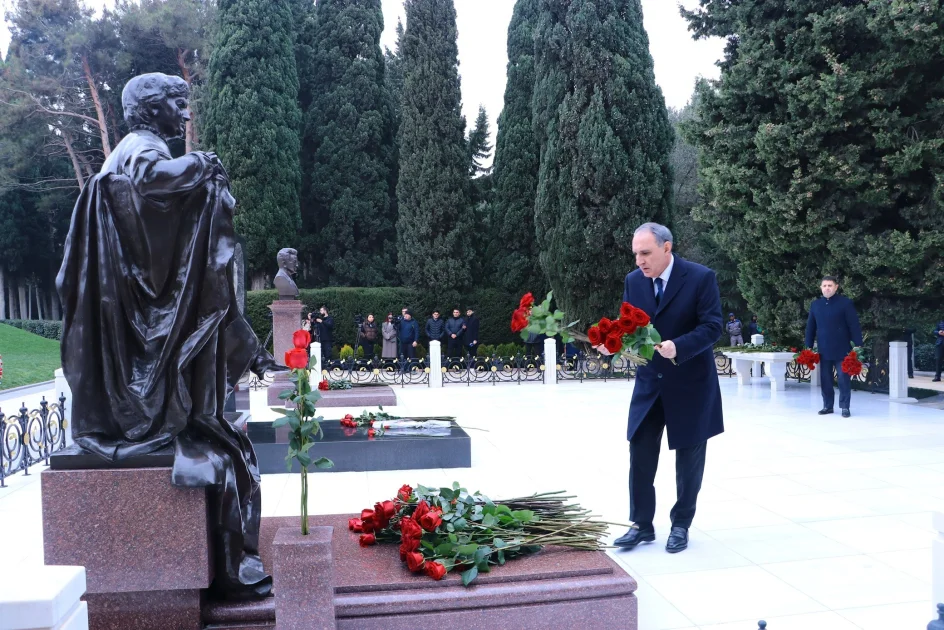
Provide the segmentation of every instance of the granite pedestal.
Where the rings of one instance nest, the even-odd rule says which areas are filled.
[[[273,339],[273,356],[278,365],[284,365],[285,352],[294,348],[292,335],[301,328],[301,322],[304,305],[299,300],[277,300],[268,306],[272,313]],[[280,404],[278,397],[281,391],[291,386],[288,372],[276,373],[273,383],[268,387],[267,397],[269,406]]]
[[[89,625],[92,630],[201,630],[201,591],[210,585],[213,575],[207,515],[207,489],[181,488],[171,485],[172,447],[150,455],[127,459],[117,467],[72,447],[50,457],[50,468],[41,474],[45,564],[85,566],[86,570]]]
[[[550,547],[537,554],[517,559],[478,577],[473,588],[462,587],[458,574],[450,573],[443,581],[434,581],[424,575],[411,574],[401,561],[395,545],[378,545],[367,548],[358,547],[358,535],[348,531],[346,522],[353,514],[309,517],[311,527],[333,527],[332,543],[335,619],[338,630],[414,630],[418,627],[457,627],[469,630],[491,630],[496,627],[535,630],[561,628],[638,630],[638,606],[635,580],[603,552],[581,551]],[[274,565],[274,544],[280,528],[298,528],[298,517],[262,518],[260,550],[266,569],[275,571],[275,583],[279,584],[278,567]],[[276,627],[276,602],[272,598],[243,608],[241,614],[252,617],[253,630]],[[220,628],[237,628],[241,618],[235,607],[225,604],[209,604],[205,610],[205,619]]]
[[[356,385],[347,390],[334,390],[320,391],[321,397],[317,404],[318,408],[347,407],[392,407],[397,405],[396,393],[390,385],[380,384],[375,385]]]
[[[310,451],[313,458],[326,457],[335,463],[332,469],[311,469],[312,473],[439,468],[466,468],[471,466],[471,440],[467,433],[454,421],[449,429],[423,434],[392,431],[374,438],[368,437],[366,428],[354,429],[340,426],[340,420],[327,420],[322,423],[323,436]],[[246,431],[253,444],[260,470],[263,474],[287,472],[285,458],[287,452],[289,426],[274,429],[271,422],[247,422]],[[299,472],[298,463],[293,461],[292,472]]]

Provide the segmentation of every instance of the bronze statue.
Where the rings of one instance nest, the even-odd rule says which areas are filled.
[[[279,270],[274,279],[274,285],[278,292],[279,300],[296,300],[298,296],[298,288],[292,277],[296,273],[298,260],[297,257],[297,250],[290,248],[283,248],[278,252],[277,259]]]
[[[247,367],[258,373],[275,366],[238,308],[233,287],[234,207],[227,174],[215,153],[195,151],[173,160],[165,140],[183,135],[188,113],[189,87],[182,79],[157,73],[134,77],[122,91],[122,107],[131,130],[108,157],[99,174],[88,181],[75,207],[57,285],[65,313],[61,349],[63,369],[73,394],[73,434],[77,445],[110,461],[150,453],[172,444],[175,451],[172,481],[177,486],[210,488],[216,591],[228,597],[265,596],[271,588],[271,578],[264,572],[257,552],[260,518],[260,478],[252,446],[245,434],[223,418],[224,401]]]

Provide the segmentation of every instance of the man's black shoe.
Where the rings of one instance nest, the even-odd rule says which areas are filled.
[[[842,409],[842,417],[847,418],[848,418],[852,415],[851,414],[849,409]]]
[[[822,408],[818,413],[818,415],[823,415],[832,414],[834,413],[834,409],[830,408]]]
[[[931,382],[941,382],[941,378],[939,377],[934,377]]]
[[[669,553],[677,553],[686,549],[688,545],[688,529],[680,526],[673,526],[666,544],[666,551]]]
[[[633,525],[626,534],[616,539],[613,543],[614,546],[625,549],[630,549],[634,548],[641,543],[648,542],[653,542],[655,539],[654,527],[650,526],[641,529],[638,525]]]

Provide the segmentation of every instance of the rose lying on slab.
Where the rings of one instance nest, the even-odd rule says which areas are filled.
[[[373,509],[364,509],[359,518],[349,519],[349,530],[361,534],[358,541],[363,548],[379,543],[398,543],[401,559],[412,572],[422,572],[436,580],[443,579],[449,571],[460,571],[463,585],[469,585],[478,575],[515,557],[536,552],[547,544],[583,550],[601,550],[607,547],[603,542],[609,523],[597,519],[561,492],[549,492],[516,499],[493,501],[481,493],[470,493],[456,482],[451,488],[434,489],[418,486],[415,490],[409,485],[402,486],[393,499],[376,503]]]

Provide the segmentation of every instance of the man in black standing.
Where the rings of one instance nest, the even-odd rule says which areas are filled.
[[[666,226],[648,222],[636,230],[632,244],[638,269],[628,274],[625,280],[623,300],[645,311],[664,341],[656,347],[657,352],[649,363],[638,367],[630,408],[627,431],[630,447],[630,518],[634,524],[627,533],[614,541],[614,546],[631,549],[642,543],[654,541],[655,490],[654,485],[663,435],[667,431],[669,448],[676,451],[677,500],[670,513],[672,525],[666,546],[666,552],[676,553],[686,549],[704,472],[707,440],[723,431],[722,401],[712,348],[722,334],[722,316],[719,290],[714,271],[672,254],[673,236]]]
[[[941,382],[942,367],[944,364],[944,320],[938,322],[933,332],[935,339],[935,375],[932,382]]]
[[[477,354],[480,320],[476,315],[472,307],[468,307],[466,313],[465,321],[464,340],[467,351],[470,356],[474,358]]]
[[[432,316],[427,321],[425,327],[425,332],[430,341],[437,341],[441,343],[445,334],[445,321],[441,318],[439,309],[433,311]]]
[[[319,314],[315,321],[318,331],[318,337],[321,343],[322,355],[322,365],[325,365],[332,357],[333,330],[334,326],[334,319],[329,313],[325,304],[320,309]]]
[[[446,323],[446,334],[448,345],[448,352],[447,356],[450,358],[463,356],[462,345],[465,322],[460,313],[459,309],[455,308],[450,319]]]
[[[854,347],[862,346],[863,340],[859,320],[853,304],[849,298],[837,294],[839,287],[837,278],[833,276],[825,276],[821,283],[822,297],[818,298],[811,304],[806,331],[805,343],[807,348],[812,348],[815,340],[818,344],[818,351],[820,355],[820,373],[823,407],[818,413],[822,415],[834,413],[835,394],[833,384],[833,370],[836,370],[840,394],[839,402],[843,417],[850,418],[851,390],[851,378],[841,370],[841,363]]]

